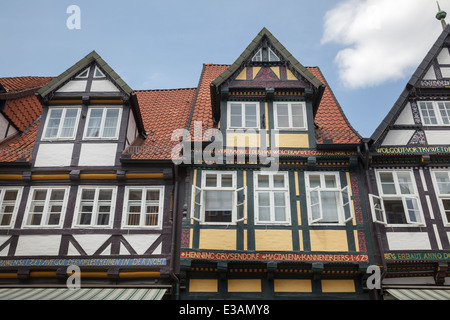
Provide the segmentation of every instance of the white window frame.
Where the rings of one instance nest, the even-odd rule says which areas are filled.
[[[419,101],[418,104],[419,113],[422,121],[423,126],[450,126],[450,114],[449,117],[449,122],[448,124],[444,123],[444,121],[439,108],[439,104],[442,103],[446,104],[450,104],[450,101]],[[423,103],[431,103],[435,114],[435,116],[437,123],[435,124],[425,124],[424,117],[422,113],[422,110],[420,104]]]
[[[116,106],[93,106],[89,107],[86,119],[83,137],[83,140],[117,140],[119,136],[120,128],[122,117],[123,108]],[[119,111],[118,117],[116,125],[116,133],[114,137],[103,137],[106,119],[107,110],[114,109],[120,110]],[[102,109],[102,117],[99,132],[99,137],[88,137],[87,134],[89,127],[89,122],[91,118],[91,114],[93,109]]]
[[[160,230],[162,229],[164,214],[164,206],[165,186],[128,186],[125,188],[123,209],[122,218],[122,229],[151,229]],[[147,200],[145,196],[147,191],[159,191],[158,216],[158,224],[149,226],[145,225],[146,206]],[[139,221],[139,225],[128,225],[128,214],[129,194],[130,190],[139,190],[142,192],[141,207],[140,217]]]
[[[254,199],[255,225],[282,225],[287,226],[291,225],[291,213],[289,191],[289,177],[288,172],[254,172]],[[259,216],[259,193],[270,193],[270,221],[260,221]],[[286,208],[286,221],[277,221],[275,215],[275,205],[274,192],[279,193],[284,193],[285,202]],[[258,184],[258,177],[262,175],[269,176],[269,187],[260,187]],[[284,176],[284,187],[274,187],[274,176],[279,175]]]
[[[234,225],[247,219],[247,205],[246,201],[247,193],[247,187],[237,188],[237,171],[203,171],[201,177],[201,186],[199,187],[194,185],[192,186],[191,205],[191,219],[198,222],[203,225]],[[232,197],[232,207],[231,222],[209,222],[205,221],[205,191],[228,191],[233,192]],[[232,187],[210,187],[206,186],[206,175],[217,175],[217,181],[221,181],[222,175],[232,175]],[[242,208],[242,216],[238,218],[238,209]],[[198,216],[196,216],[197,209],[198,207]]]
[[[450,222],[447,218],[444,207],[443,200],[449,200],[450,202],[450,194],[441,194],[439,188],[437,180],[435,174],[438,173],[446,173],[450,179],[450,171],[449,169],[445,170],[439,169],[432,169],[434,170],[430,170],[433,184],[435,191],[436,197],[438,201],[439,207],[441,214],[443,220],[444,226],[448,227],[450,226]]]
[[[306,108],[306,103],[301,101],[295,102],[287,102],[277,101],[279,102],[274,102],[274,123],[275,129],[279,130],[280,131],[307,131],[308,129],[307,117]],[[289,127],[279,127],[278,122],[278,106],[282,104],[286,104],[288,105],[288,109]],[[293,125],[292,110],[292,105],[296,105],[297,104],[301,105],[302,109],[302,114],[304,121],[304,126],[302,127],[294,127]]]
[[[375,171],[375,175],[379,192],[379,195],[369,194],[370,203],[373,222],[381,224],[390,227],[409,227],[426,226],[420,199],[417,188],[414,172],[410,169],[402,169],[396,170],[380,169]],[[405,216],[406,224],[389,224],[386,213],[384,202],[384,201],[401,200],[403,207]],[[382,173],[392,173],[393,177],[396,194],[385,194],[383,190],[380,175]],[[398,178],[398,173],[404,173],[408,172],[411,179],[411,184],[414,192],[410,194],[401,194],[400,184]],[[408,200],[413,200],[417,205],[417,209],[412,209],[408,210]],[[412,221],[409,211],[416,211],[416,217],[420,218],[420,222]]]
[[[306,193],[308,212],[308,223],[312,226],[345,226],[348,222],[353,220],[354,214],[350,190],[350,185],[341,186],[340,176],[340,172],[305,172],[305,179]],[[337,222],[321,222],[323,215],[321,192],[335,192],[338,198],[337,218]],[[318,187],[312,188],[310,185],[310,175],[320,176],[321,186],[325,186],[325,176],[334,176],[336,184],[335,188]],[[316,220],[312,215],[312,206],[319,206],[319,216]],[[318,203],[312,203],[311,192],[318,192]],[[347,197],[344,197],[345,193]]]
[[[261,125],[260,122],[260,102],[251,102],[233,101],[229,101],[227,104],[227,129],[233,130],[238,129],[250,129],[259,130]],[[246,105],[256,105],[256,127],[246,127],[245,124],[245,113]],[[240,104],[241,106],[241,112],[242,126],[240,127],[235,127],[231,126],[231,105],[234,104]]]
[[[24,218],[22,224],[22,228],[33,228],[38,229],[47,228],[45,229],[61,228],[63,224],[65,217],[69,195],[70,186],[39,186],[37,187],[31,187],[29,192],[28,197]],[[50,214],[49,210],[50,200],[50,195],[53,190],[64,190],[64,198],[62,201],[62,210],[60,214],[59,224],[55,225],[43,224],[42,222],[47,221]],[[35,190],[47,190],[46,197],[44,201],[44,208],[42,214],[41,220],[41,225],[33,225],[26,223],[30,217],[31,213],[30,211],[33,200],[33,195]]]
[[[23,189],[23,187],[0,187],[0,223],[3,218],[4,215],[12,214],[8,225],[0,225],[0,229],[8,229],[14,226],[19,206],[21,201]],[[3,209],[6,204],[5,202],[10,202],[4,200],[5,193],[9,191],[17,191],[17,196],[15,201],[14,204],[10,203],[7,204],[12,205],[14,205],[14,210],[10,213],[2,213]]]
[[[64,140],[74,140],[76,136],[78,130],[78,126],[81,112],[81,106],[53,106],[49,107],[44,128],[41,140],[47,141]],[[68,137],[61,137],[61,133],[64,128],[63,127],[67,111],[67,110],[71,109],[69,110],[77,109],[77,115],[72,136]],[[50,119],[51,113],[55,110],[62,110],[62,114],[58,128],[58,131],[56,137],[46,137],[46,135]]]
[[[114,219],[115,211],[117,196],[117,186],[95,186],[83,185],[78,188],[76,204],[75,209],[74,216],[72,224],[73,228],[83,228],[87,229],[92,228],[97,229],[99,228],[104,229],[108,229],[112,228]],[[110,211],[108,224],[104,225],[98,225],[96,222],[99,214],[98,209],[98,203],[99,201],[98,196],[101,189],[105,189],[112,190],[111,207]],[[93,209],[90,224],[80,224],[79,220],[81,216],[81,201],[82,193],[84,189],[95,189],[95,195],[93,201]]]

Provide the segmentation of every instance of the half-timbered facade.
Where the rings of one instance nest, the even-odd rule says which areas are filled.
[[[39,90],[25,92],[33,102],[25,105],[22,114],[31,114],[33,103],[38,105],[34,117],[21,132],[1,145],[0,190],[1,209],[0,218],[0,286],[58,286],[63,290],[75,270],[73,266],[80,267],[81,289],[98,289],[78,293],[81,298],[85,293],[93,298],[161,298],[173,294],[172,285],[178,283],[174,271],[175,242],[173,231],[173,201],[175,181],[172,161],[161,159],[149,164],[134,158],[127,151],[135,144],[140,144],[150,137],[148,123],[144,123],[137,95],[94,50],[59,76],[40,83]],[[58,298],[73,296],[72,291],[60,291]],[[12,294],[2,290],[1,295]]]
[[[450,26],[446,25],[445,29],[410,80],[399,98],[385,119],[370,138],[365,141],[365,151],[368,199],[371,205],[376,262],[382,267],[382,284],[386,298],[390,295],[396,298],[433,298],[437,295],[443,297],[442,291],[435,290],[430,293],[427,289],[444,289],[449,285],[448,274],[448,267],[450,256],[450,220],[450,173],[449,169],[450,149],[450,93],[449,88],[450,72]]]
[[[365,299],[370,297],[363,287],[362,277],[372,260],[369,228],[357,151],[361,138],[349,124],[318,67],[303,67],[265,27],[232,65],[204,64],[185,134],[182,152],[184,166],[188,167],[188,175],[181,244],[181,297],[185,299],[319,299],[324,298]]]

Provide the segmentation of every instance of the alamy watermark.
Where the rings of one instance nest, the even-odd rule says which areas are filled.
[[[67,7],[66,12],[66,13],[71,15],[66,19],[66,25],[69,30],[77,30],[81,29],[81,10],[79,6],[75,5],[71,5]]]

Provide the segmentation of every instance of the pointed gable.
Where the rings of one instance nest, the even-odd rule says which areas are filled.
[[[396,153],[428,153],[427,146],[438,146],[449,145],[448,137],[450,130],[450,25],[447,25],[408,82],[403,92],[382,122],[371,136],[371,143],[377,151],[397,149]],[[407,147],[405,148],[389,148],[391,147]]]
[[[44,98],[53,92],[62,94],[75,93],[90,93],[93,95],[104,92],[113,94],[116,93],[128,96],[132,93],[132,90],[108,64],[94,51],[93,51],[86,56],[59,76],[41,88],[38,92],[39,97]]]

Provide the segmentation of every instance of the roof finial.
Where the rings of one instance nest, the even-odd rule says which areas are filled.
[[[439,10],[436,16],[436,19],[440,20],[442,24],[443,29],[445,29],[447,24],[446,25],[445,19],[447,15],[447,13],[445,11],[441,10],[438,0],[437,2],[438,10]]]

